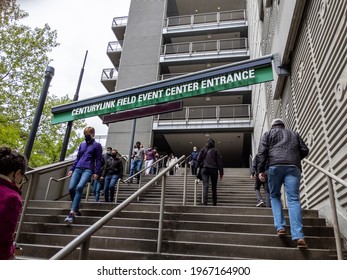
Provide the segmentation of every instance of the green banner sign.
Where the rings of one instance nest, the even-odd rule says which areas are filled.
[[[147,91],[139,92],[135,94],[119,97],[115,94],[114,98],[110,100],[81,105],[77,105],[72,109],[54,114],[52,124],[55,124],[85,118],[134,109],[182,99],[203,95],[214,92],[240,87],[256,84],[273,80],[272,65],[269,64],[265,66],[240,70],[206,78],[187,82],[160,88],[153,91]]]

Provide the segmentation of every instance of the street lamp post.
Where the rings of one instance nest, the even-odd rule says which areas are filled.
[[[29,162],[30,157],[35,138],[42,113],[46,98],[49,86],[52,79],[53,78],[55,69],[53,67],[49,66],[46,69],[45,74],[45,78],[42,90],[40,96],[33,122],[25,149],[24,154]]]
[[[70,137],[71,132],[73,123],[74,122],[70,121],[67,124],[67,126],[64,138],[61,152],[59,162],[64,161],[65,159],[66,154]],[[82,68],[81,69],[77,87],[73,100],[73,101],[77,101],[79,98],[79,92],[83,76],[84,70],[85,65],[88,53],[88,51],[87,49],[85,56]]]

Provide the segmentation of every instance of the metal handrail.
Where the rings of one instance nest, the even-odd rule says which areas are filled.
[[[347,188],[347,182],[346,182],[335,175],[329,172],[321,167],[306,159],[303,160],[303,161],[316,169],[326,175],[328,185],[329,195],[330,205],[332,214],[334,234],[335,238],[337,254],[338,260],[343,260],[342,244],[340,235],[340,231],[338,221],[337,211],[336,206],[334,190],[332,180],[334,180],[340,184]]]
[[[154,162],[149,166],[146,168],[142,168],[141,170],[124,180],[122,181],[125,183],[126,183],[132,179],[136,176],[140,174],[140,184],[141,182],[141,177],[143,176],[141,176],[143,172],[147,169],[152,167],[161,161],[162,161],[168,157],[167,155],[163,157]]]
[[[72,177],[70,176],[66,176],[58,179],[53,177],[50,177],[47,187],[45,196],[45,200],[47,200],[49,191],[51,186],[52,181],[59,182],[67,179],[68,178]]]
[[[118,73],[116,68],[104,68],[102,72],[101,81],[108,80],[117,80],[118,76]]]
[[[204,120],[205,119],[217,119],[215,120],[227,119],[246,118],[250,120],[251,114],[251,105],[247,104],[238,104],[236,105],[222,105],[200,106],[195,106],[183,107],[183,110],[176,112],[162,114],[154,116],[154,121],[158,123],[161,121],[167,120],[176,121],[181,119],[186,121],[198,119]]]
[[[241,20],[246,21],[246,10],[241,10],[236,10],[224,11],[209,13],[204,13],[189,15],[179,16],[167,17],[164,22],[164,28],[170,28],[184,26],[189,26],[193,27],[194,25],[209,24],[213,23],[218,24],[222,22],[229,22],[237,20]],[[231,15],[229,16],[226,17],[225,15]],[[239,15],[238,17],[234,14]]]
[[[121,52],[122,50],[122,42],[120,41],[111,41],[113,42],[109,42],[108,45],[107,49],[107,53],[112,52],[118,52],[116,51]]]
[[[31,170],[25,173],[25,175],[29,177],[29,182],[24,185],[25,187],[27,184],[27,189],[25,198],[17,228],[16,232],[15,241],[16,243],[19,239],[21,234],[22,226],[24,222],[24,217],[25,217],[29,202],[33,187],[33,176],[36,174],[47,173],[51,171],[52,170],[56,170],[57,168],[61,168],[61,166],[67,165],[73,162],[75,160],[67,160],[67,161],[56,163],[49,166],[41,167]]]
[[[90,242],[92,235],[96,232],[130,204],[131,202],[135,201],[138,197],[149,189],[156,182],[162,178],[162,188],[160,208],[159,223],[157,250],[157,253],[160,253],[161,249],[162,235],[163,227],[163,223],[165,200],[165,180],[167,172],[177,164],[186,159],[184,155],[173,164],[168,167],[164,168],[158,175],[151,180],[120,204],[99,220],[74,239],[65,247],[49,259],[56,260],[63,259],[70,254],[80,246],[81,246],[80,250],[79,259],[87,259],[88,257]]]
[[[122,26],[126,26],[128,21],[128,16],[125,16],[121,17],[114,17],[112,23],[112,28]]]
[[[244,50],[248,50],[247,38],[233,38],[229,39],[211,40],[188,42],[184,42],[168,44],[162,45],[162,50],[160,54],[166,56],[187,54],[191,55],[214,52],[218,52],[228,50],[237,50],[241,49]]]

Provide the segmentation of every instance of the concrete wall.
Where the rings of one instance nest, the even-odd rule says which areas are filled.
[[[264,92],[267,123],[264,127],[268,126],[271,120],[276,117],[283,118],[288,128],[298,131],[310,148],[309,160],[347,181],[347,100],[346,96],[347,88],[347,51],[346,47],[347,39],[347,1],[311,0],[305,1],[273,1],[273,7],[264,10],[262,49],[264,54],[277,52],[281,54],[282,62],[290,65],[291,74],[280,81],[277,76],[273,83],[266,83]],[[327,181],[324,175],[304,162],[301,189],[301,201],[304,209],[317,209],[321,215],[331,221],[331,210],[329,205],[328,186]],[[339,184],[334,183],[334,188],[340,225],[343,235],[347,238],[347,188]],[[255,131],[263,125],[261,118],[255,118]],[[253,6],[260,2],[252,0]],[[255,98],[254,111],[258,103]]]
[[[121,56],[119,72],[116,90],[120,90],[157,81],[161,43],[161,38],[165,7],[166,3],[165,0],[155,0],[151,1],[145,0],[132,0],[130,7],[124,42],[124,47]],[[131,148],[131,129],[133,125],[133,120],[110,124],[107,139],[106,146],[111,146],[117,149],[122,155],[128,155]],[[136,129],[134,141],[140,141],[145,147],[152,142],[152,117],[136,119]]]

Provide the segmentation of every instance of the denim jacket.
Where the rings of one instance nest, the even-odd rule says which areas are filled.
[[[93,171],[93,174],[101,174],[102,151],[102,147],[100,143],[96,142],[93,138],[89,143],[83,142],[80,145],[77,156],[70,170],[73,171],[77,168],[85,169],[89,169]]]

